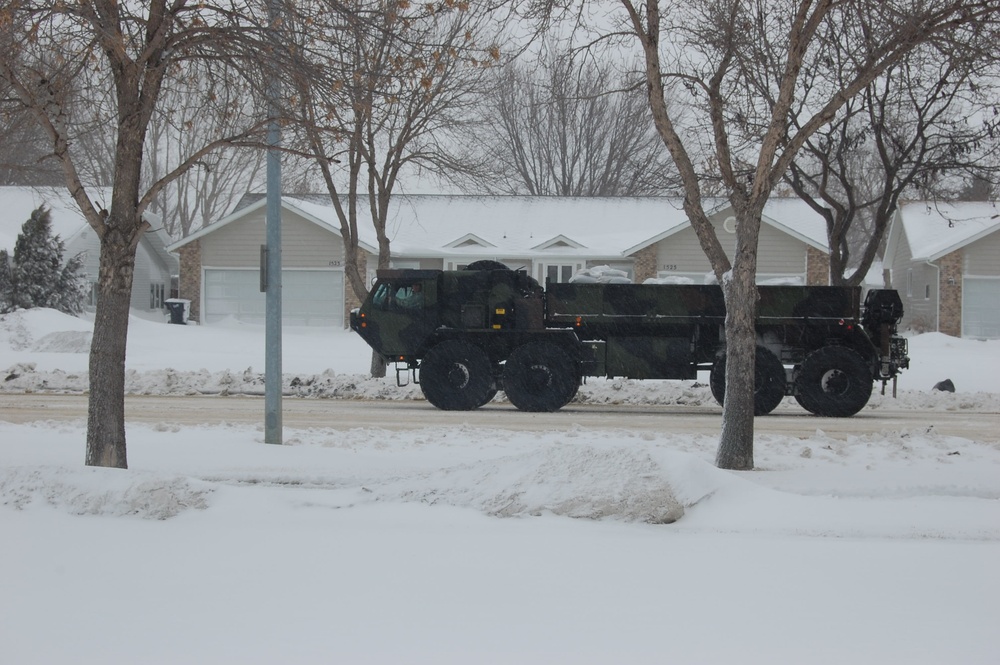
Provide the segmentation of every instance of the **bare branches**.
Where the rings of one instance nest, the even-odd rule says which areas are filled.
[[[675,162],[684,184],[685,208],[727,297],[727,392],[722,443],[716,463],[733,469],[752,466],[752,414],[753,330],[757,244],[763,206],[800,151],[856,97],[917,48],[989,34],[995,37],[1000,0],[776,0],[749,2],[738,0],[706,0],[673,5],[667,0],[654,0],[639,7],[630,0],[620,0],[645,58],[650,107],[657,130]],[[707,128],[712,134],[711,154],[738,221],[732,263],[722,248],[702,205],[702,184],[691,161]],[[688,95],[673,107],[687,107],[693,121],[682,126],[666,103],[664,80],[671,78],[685,82],[673,92]],[[827,187],[830,180],[815,178],[815,186]],[[799,172],[796,182],[805,183],[808,175]],[[668,53],[675,57],[664,67]],[[661,4],[669,9],[661,15]]]
[[[494,73],[493,83],[478,112],[481,120],[466,140],[469,152],[479,156],[480,168],[469,178],[476,187],[492,192],[516,194],[578,196],[613,196],[655,194],[670,191],[675,182],[656,133],[649,120],[645,100],[627,72],[622,72],[610,62],[596,62],[553,47],[528,63],[512,63]]]
[[[996,104],[993,48],[977,25],[969,25],[917,47],[875,79],[861,94],[845,103],[829,127],[820,129],[806,143],[785,177],[795,192],[826,218],[831,252],[831,282],[859,285],[875,259],[900,198],[907,195],[953,195],[956,187],[961,187],[969,174],[986,182],[997,179],[997,154],[1000,144],[993,136],[992,111]],[[826,81],[842,81],[852,69],[842,66],[856,59],[857,52],[835,32],[826,44],[830,59],[822,75]],[[826,92],[812,87],[803,95],[802,104],[808,104],[814,94]],[[851,249],[860,249],[856,258]]]
[[[267,23],[253,20],[262,7],[249,3],[234,4],[181,0],[151,0],[143,3],[91,0],[69,3],[38,0],[23,0],[0,7],[0,46],[7,55],[0,63],[0,76],[14,93],[15,105],[32,114],[47,137],[52,156],[61,166],[66,186],[100,239],[100,262],[95,327],[90,359],[90,395],[86,462],[90,465],[126,467],[123,393],[124,389],[125,344],[136,250],[148,224],[141,213],[164,187],[201,162],[210,151],[232,141],[221,136],[212,136],[163,167],[160,178],[148,178],[146,142],[154,116],[170,117],[170,109],[163,106],[163,91],[173,83],[191,82],[192,63],[212,63],[206,71],[219,72],[220,67],[249,76],[259,70],[262,53],[272,52],[264,66],[275,66],[279,59],[267,37]],[[88,145],[111,146],[104,176],[112,187],[111,200],[99,209],[87,192],[88,176],[97,173],[85,151]],[[247,121],[230,134],[242,138],[252,134],[260,120],[252,106],[229,108]],[[212,86],[206,86],[199,98],[207,108],[214,103]],[[249,77],[251,91],[260,87]]]

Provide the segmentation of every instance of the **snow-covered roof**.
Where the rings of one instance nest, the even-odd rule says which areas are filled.
[[[43,205],[51,211],[52,232],[66,243],[89,227],[82,212],[65,187],[0,186],[0,210],[5,211],[0,217],[0,249],[12,251],[23,226],[34,210]],[[162,220],[156,215],[147,212],[144,217],[152,226],[146,237],[157,239],[148,245],[166,265],[176,270],[179,263],[177,257],[168,253],[166,247],[170,240],[162,225]],[[88,195],[97,197],[95,202],[102,205],[110,205],[111,188],[88,188]]]
[[[914,260],[925,261],[935,260],[1000,229],[1000,210],[995,202],[969,202],[953,203],[915,202],[902,205],[900,209],[900,220]]]
[[[331,205],[324,205],[313,200],[304,200],[287,196],[282,198],[281,203],[282,208],[298,215],[304,219],[336,235],[340,235],[340,226],[334,210]],[[265,207],[267,202],[265,197],[255,198],[246,205],[237,205],[234,211],[219,220],[204,227],[167,247],[167,251],[174,252],[187,244],[241,219],[247,215]],[[364,239],[359,243],[361,247],[370,253],[377,253],[377,242],[374,238],[374,230],[371,230],[372,242],[368,243]]]
[[[399,195],[391,199],[386,229],[396,257],[443,257],[479,256],[485,253],[510,258],[569,254],[608,259],[620,258],[687,227],[689,223],[680,199],[663,197],[545,197],[511,196]],[[801,200],[775,199],[765,209],[764,222],[822,250],[827,248],[825,222]],[[297,210],[306,218],[339,234],[339,224],[332,206],[321,197],[300,197],[284,196],[283,208]],[[265,204],[261,198],[171,246],[173,250],[240,218]],[[359,226],[360,241],[369,248],[377,247],[377,239],[370,223]],[[725,208],[724,201],[712,201],[715,211]]]
[[[43,204],[51,211],[52,231],[65,242],[82,229],[86,223],[84,216],[75,202],[64,187],[2,186],[0,190],[0,209],[4,210],[0,218],[0,249],[12,250],[24,224],[30,217],[32,212]],[[99,190],[100,195],[109,195],[103,190]]]
[[[396,198],[388,219],[387,230],[395,254],[417,256],[447,256],[478,255],[488,248],[490,253],[513,257],[584,252],[593,257],[620,257],[629,247],[656,234],[673,221],[676,212],[668,199],[640,198],[590,198],[507,196],[437,196],[429,195]],[[471,236],[488,244],[456,243]]]

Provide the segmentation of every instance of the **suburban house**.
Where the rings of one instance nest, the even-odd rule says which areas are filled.
[[[0,249],[5,249],[11,254],[22,227],[34,210],[43,205],[51,211],[52,230],[65,244],[64,260],[79,254],[84,254],[84,265],[88,280],[92,287],[86,308],[92,309],[96,304],[95,298],[100,254],[100,243],[95,231],[87,223],[82,213],[65,188],[45,187],[7,187],[0,187],[0,207],[4,212],[0,219]],[[179,273],[179,258],[167,251],[169,238],[156,218],[150,215],[146,217],[153,228],[143,236],[137,249],[130,308],[137,313],[164,314],[164,301],[171,296],[171,279]],[[110,199],[110,191],[102,192]]]
[[[884,265],[890,272],[893,287],[899,291],[904,307],[903,327],[918,331],[937,331],[954,336],[987,339],[1000,338],[1000,210],[994,202],[968,202],[956,203],[914,202],[900,206],[888,235]]]
[[[624,198],[418,195],[394,196],[388,223],[393,267],[454,270],[487,258],[527,271],[540,281],[566,282],[580,269],[606,265],[626,272],[633,281],[641,282],[651,278],[701,284],[715,279],[679,199],[659,197]],[[228,319],[257,324],[264,321],[264,296],[259,287],[260,250],[265,241],[265,198],[258,194],[244,199],[230,214],[167,248],[181,255],[180,298],[191,300],[190,319],[209,324]],[[343,326],[358,301],[344,283],[344,250],[334,209],[327,198],[310,196],[284,196],[281,203],[283,321],[287,324]],[[804,284],[827,284],[829,259],[824,221],[799,199],[774,199],[765,208],[760,238],[759,280]],[[710,215],[721,239],[735,238],[735,221],[727,202],[720,200]],[[362,225],[361,242],[371,277],[378,244],[371,223]]]

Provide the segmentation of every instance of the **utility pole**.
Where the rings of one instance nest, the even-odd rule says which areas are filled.
[[[281,160],[280,149],[281,135],[278,121],[280,86],[277,68],[277,53],[275,53],[267,89],[268,105],[268,120],[266,170],[266,248],[262,253],[262,286],[265,291],[265,443],[282,444],[282,339],[281,266]],[[280,19],[279,0],[269,0],[268,7],[272,48],[276,50],[280,47],[276,29]]]

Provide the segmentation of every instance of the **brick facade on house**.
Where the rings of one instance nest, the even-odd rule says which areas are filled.
[[[941,258],[938,262],[939,268],[939,331],[948,335],[960,337],[962,333],[962,294],[964,263],[964,251],[959,249]]]
[[[806,284],[811,286],[816,285],[829,285],[830,259],[829,255],[811,246],[807,246],[806,273]]]
[[[633,279],[634,283],[640,284],[649,278],[655,278],[657,275],[657,250],[655,245],[651,245],[636,252],[630,256],[634,261],[634,275]]]
[[[201,282],[202,277],[200,240],[195,240],[177,250],[180,257],[179,298],[190,300],[189,321],[200,321],[200,304]]]

